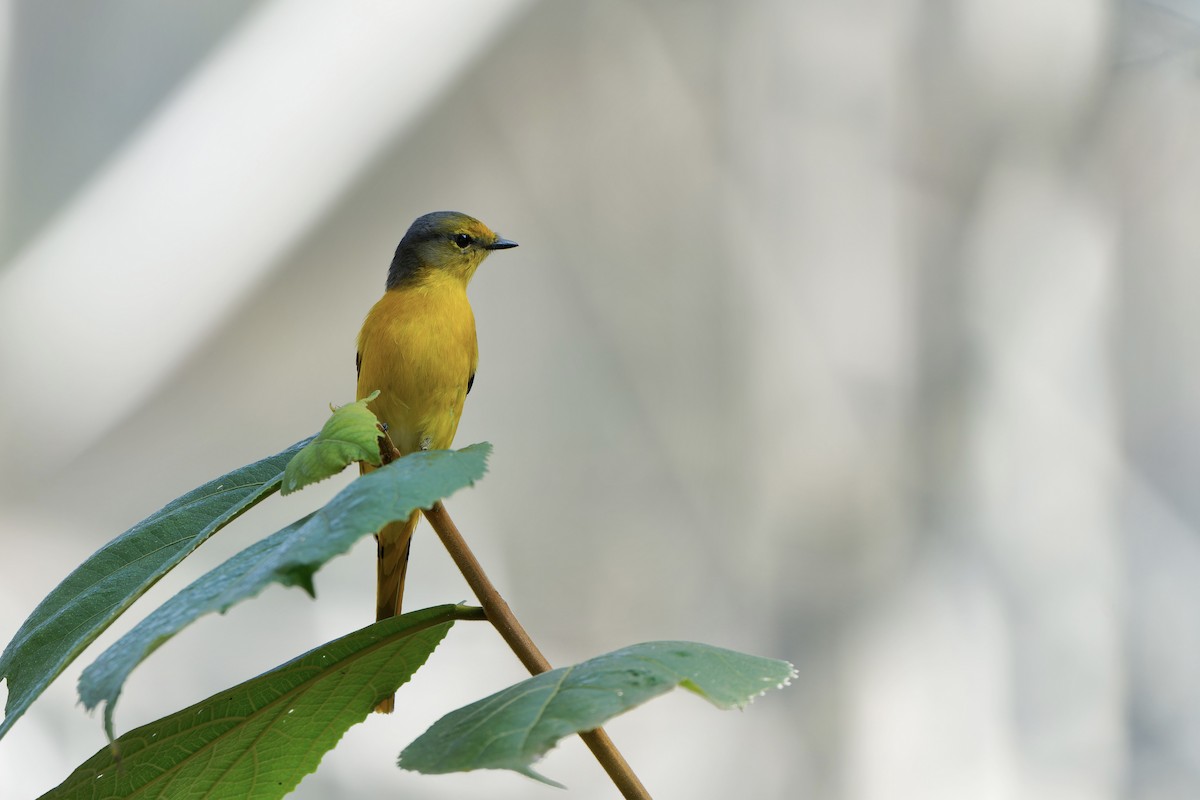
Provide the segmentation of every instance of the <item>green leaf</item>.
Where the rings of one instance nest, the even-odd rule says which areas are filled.
[[[364,720],[378,701],[395,691],[423,664],[455,620],[483,619],[482,610],[463,606],[441,606],[386,619],[324,645],[284,665],[176,713],[129,732],[79,766],[64,782],[42,798],[252,797],[277,799],[293,789],[352,725]]]
[[[608,720],[680,685],[698,694],[720,708],[741,707],[770,688],[783,688],[795,674],[792,664],[696,643],[666,641],[637,644],[569,667],[556,669],[530,678],[443,717],[404,750],[399,759],[400,767],[424,773],[444,773],[484,768],[513,770],[552,784],[530,768],[564,736],[600,727]]]
[[[224,611],[241,600],[257,595],[269,584],[298,585],[313,594],[312,575],[328,560],[348,550],[361,537],[374,533],[387,523],[407,518],[415,509],[427,507],[483,476],[491,446],[483,442],[457,451],[423,451],[405,456],[352,482],[322,508],[231,557],[174,596],[106,650],[82,675],[78,686],[81,699],[88,709],[105,702],[104,726],[111,739],[113,735],[113,709],[129,673],[164,642],[201,615]]]
[[[181,496],[101,548],[77,568],[42,601],[17,632],[0,657],[0,677],[8,679],[8,697],[0,733],[1,738],[29,706],[78,654],[151,586],[215,532],[278,489],[286,464],[309,440],[304,440],[273,456],[231,472]]]
[[[379,395],[378,389],[367,397],[335,409],[318,435],[290,461],[284,473],[281,494],[287,495],[309,485],[338,474],[348,465],[356,461],[365,461],[377,467],[381,462],[379,440],[381,433],[377,418],[366,406]]]

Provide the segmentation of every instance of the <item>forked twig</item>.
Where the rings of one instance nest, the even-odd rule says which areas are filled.
[[[434,507],[423,512],[475,594],[493,625],[532,675],[540,674],[552,668],[489,579],[440,501]],[[626,799],[650,800],[650,795],[602,727],[579,734]]]
[[[479,601],[489,620],[529,672],[535,676],[553,668],[517,619],[486,573],[440,502],[423,512]],[[602,727],[579,734],[625,798],[629,800],[650,800],[650,795]],[[401,455],[381,426],[380,451],[384,463],[390,463]]]

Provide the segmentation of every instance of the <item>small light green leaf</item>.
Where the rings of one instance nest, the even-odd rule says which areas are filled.
[[[399,767],[425,773],[444,773],[484,768],[513,770],[552,784],[530,768],[564,736],[601,727],[607,720],[681,685],[722,708],[741,707],[768,689],[784,687],[795,673],[791,664],[696,643],[664,641],[638,644],[575,665],[540,674],[444,716],[401,753]]]
[[[335,409],[318,435],[287,464],[280,493],[285,495],[340,473],[348,465],[357,461],[365,461],[377,467],[381,462],[378,440],[381,435],[377,418],[366,406],[380,394],[377,390],[369,396]]]
[[[0,678],[7,678],[8,690],[4,721],[0,723],[0,738],[65,667],[144,592],[218,530],[278,489],[287,463],[307,443],[306,439],[271,457],[233,471],[183,495],[109,542],[80,565],[38,605],[0,656]]]
[[[359,538],[376,532],[387,523],[407,518],[414,510],[427,507],[483,476],[490,445],[482,442],[456,451],[426,451],[410,454],[353,481],[321,509],[249,547],[201,577],[165,603],[105,651],[83,672],[79,684],[79,696],[88,709],[105,702],[104,726],[111,739],[113,735],[113,709],[129,673],[165,641],[199,617],[215,611],[223,612],[236,603],[259,593],[269,584],[298,585],[313,594],[312,575],[328,560],[348,550]]]
[[[315,770],[325,752],[333,748],[348,728],[365,719],[377,702],[395,691],[422,665],[456,620],[483,619],[482,610],[463,606],[441,606],[386,619],[324,645],[284,665],[176,713],[129,732],[79,766],[63,783],[42,798],[99,798],[230,797],[279,798],[291,791],[305,775]]]

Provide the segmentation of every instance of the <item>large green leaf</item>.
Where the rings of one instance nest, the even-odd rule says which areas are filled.
[[[481,443],[456,451],[425,451],[413,453],[353,481],[322,508],[230,558],[174,596],[106,650],[80,677],[79,694],[87,709],[105,702],[105,730],[113,737],[112,716],[114,706],[129,673],[157,647],[201,615],[226,609],[238,602],[255,595],[272,582],[299,586],[313,594],[312,576],[326,561],[348,550],[359,538],[376,532],[387,523],[406,518],[416,509],[427,507],[483,476],[490,445]]]
[[[376,391],[369,396],[335,409],[317,436],[290,461],[285,471],[280,494],[286,495],[339,473],[352,462],[365,461],[377,467],[381,462],[379,443],[381,433],[377,418],[366,406],[380,393]]]
[[[4,721],[0,723],[0,738],[63,669],[145,591],[216,531],[278,489],[286,464],[307,443],[306,439],[271,457],[233,471],[183,495],[105,545],[78,567],[38,605],[0,656],[0,677],[7,678],[8,692]]]
[[[65,781],[42,798],[279,798],[293,789],[306,774],[315,770],[325,752],[333,747],[349,727],[365,719],[377,702],[400,687],[423,664],[455,620],[483,619],[482,609],[443,605],[384,620],[322,646],[282,666],[185,709],[127,733],[79,766]]]
[[[544,781],[530,766],[565,736],[600,727],[608,720],[680,685],[695,692],[721,708],[741,707],[770,688],[786,686],[795,672],[788,662],[758,657],[697,643],[664,641],[638,644],[569,667],[556,669],[530,678],[443,717],[400,753],[399,766],[424,773],[442,773],[487,768],[507,768]]]

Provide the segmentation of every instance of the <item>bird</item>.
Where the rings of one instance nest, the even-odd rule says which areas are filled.
[[[479,359],[475,321],[466,290],[478,267],[491,252],[516,247],[517,243],[501,237],[478,220],[460,212],[440,211],[417,217],[398,244],[387,274],[385,291],[366,316],[356,343],[357,399],[367,398],[378,389],[379,395],[368,404],[402,455],[427,450],[450,448],[468,395],[473,386]],[[408,519],[387,524],[377,534],[376,621],[399,615],[412,536],[421,512],[415,511]],[[388,714],[394,709],[394,695],[381,700],[374,710]],[[374,469],[365,463],[359,467],[364,474]]]

